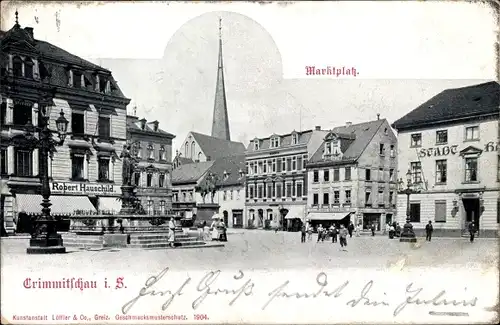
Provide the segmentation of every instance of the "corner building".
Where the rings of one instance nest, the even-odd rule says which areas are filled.
[[[429,220],[433,222],[435,234],[460,236],[468,233],[468,223],[474,222],[479,231],[479,236],[498,236],[500,217],[500,208],[499,194],[500,186],[499,127],[500,87],[496,81],[466,87],[445,90],[421,105],[395,122],[393,126],[398,132],[399,151],[398,156],[399,175],[405,180],[405,174],[410,170],[412,182],[420,183],[419,193],[410,195],[410,220],[416,230],[423,232]],[[406,220],[407,195],[399,194],[397,203],[398,220],[401,225]]]

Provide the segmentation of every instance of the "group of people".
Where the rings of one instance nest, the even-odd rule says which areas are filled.
[[[394,222],[392,223],[387,223],[385,227],[384,235],[387,234],[388,234],[389,238],[392,239],[395,237],[400,237],[401,233],[401,227],[398,222]]]
[[[329,227],[324,227],[320,223],[316,230],[318,235],[317,242],[323,242],[330,237],[332,238],[332,243],[340,243],[341,248],[347,247],[347,236],[352,237],[355,227],[352,222],[346,227],[343,224],[339,227],[332,225],[328,228]],[[312,234],[314,229],[308,222],[302,226],[301,233],[301,242],[304,243],[306,242],[306,235],[307,237],[307,241],[312,241]]]
[[[222,219],[218,218],[214,218],[212,223],[210,227],[208,226],[206,221],[203,221],[202,228],[201,226],[202,232],[201,236],[205,242],[210,240],[214,241],[220,241],[227,242],[227,228],[225,224]],[[170,220],[168,225],[169,229],[168,236],[168,242],[170,247],[175,247],[175,230],[176,226],[174,216]]]

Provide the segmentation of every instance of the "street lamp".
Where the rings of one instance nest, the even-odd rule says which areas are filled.
[[[409,168],[406,174],[406,187],[404,187],[404,183],[402,179],[399,180],[399,185],[400,189],[398,193],[407,195],[406,223],[403,227],[403,231],[400,238],[400,242],[416,242],[417,240],[413,230],[413,226],[410,221],[411,219],[410,202],[410,198],[411,194],[414,194],[420,192],[416,189],[414,189],[414,185],[418,185],[418,182],[412,182],[412,174]]]
[[[51,105],[45,105],[41,109],[41,127],[37,126],[27,125],[28,133],[33,129],[39,132],[39,138],[32,137],[32,146],[40,149],[41,161],[40,165],[41,193],[43,198],[42,203],[42,215],[34,222],[35,230],[32,235],[30,241],[30,245],[27,249],[27,254],[41,254],[64,253],[66,252],[61,235],[57,233],[56,227],[57,221],[50,214],[51,208],[50,197],[51,193],[49,184],[48,165],[48,160],[49,154],[55,150],[55,147],[63,144],[65,139],[68,125],[68,121],[64,116],[62,108],[59,116],[56,121],[56,125],[59,141],[55,140],[52,135],[56,132],[49,129],[49,125]]]

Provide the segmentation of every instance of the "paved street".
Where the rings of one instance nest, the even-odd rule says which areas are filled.
[[[68,248],[68,254],[43,256],[26,255],[25,250],[28,245],[28,239],[2,239],[1,251],[4,270],[40,270],[46,268],[66,268],[70,265],[93,270],[122,270],[126,268],[139,270],[145,266],[158,268],[168,266],[178,269],[217,268],[222,270],[239,268],[252,269],[269,269],[363,267],[386,268],[405,258],[405,266],[467,266],[476,268],[486,266],[498,265],[498,241],[494,239],[480,239],[472,244],[465,238],[437,238],[429,243],[420,237],[417,245],[391,240],[381,236],[371,237],[353,237],[348,240],[348,251],[341,251],[338,243],[324,242],[317,243],[315,234],[312,242],[300,243],[300,233],[295,233],[252,230],[248,231],[237,230],[228,236],[229,240],[224,248],[188,249],[161,249],[151,250],[129,249],[114,249],[91,251],[85,251]]]

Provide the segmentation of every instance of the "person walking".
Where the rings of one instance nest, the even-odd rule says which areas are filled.
[[[337,230],[336,226],[332,225],[332,231],[331,229],[332,239],[332,243],[337,243],[338,233],[338,228]]]
[[[305,243],[306,241],[306,226],[304,223],[301,228],[301,243]]]
[[[385,226],[384,232],[383,234],[385,235],[389,233],[390,229],[390,223],[387,223]]]
[[[349,237],[352,238],[352,235],[355,228],[353,223],[352,220],[348,226],[348,229]]]
[[[323,228],[321,224],[320,223],[317,229],[318,236],[317,241],[318,242],[323,239]]]
[[[347,246],[347,237],[348,231],[342,224],[339,233],[340,237],[339,239],[342,251],[347,249],[343,248]]]
[[[310,225],[308,225],[307,232],[307,241],[310,241],[308,242],[312,241],[313,227]]]
[[[168,226],[169,226],[168,239],[169,246],[172,248],[174,247],[175,237],[175,221],[174,217],[171,217]]]
[[[390,225],[389,230],[389,239],[393,239],[395,235],[395,229],[393,225]]]
[[[474,241],[476,230],[475,224],[472,221],[469,225],[468,230],[469,230],[470,238],[470,242],[472,243]]]
[[[431,241],[431,240],[433,229],[432,221],[429,220],[429,221],[425,228],[426,232],[426,241]]]
[[[356,227],[356,237],[359,237],[360,235],[361,230],[361,226],[359,223]]]
[[[375,236],[375,228],[376,230],[375,225],[376,224],[372,224],[371,227],[372,236]]]

